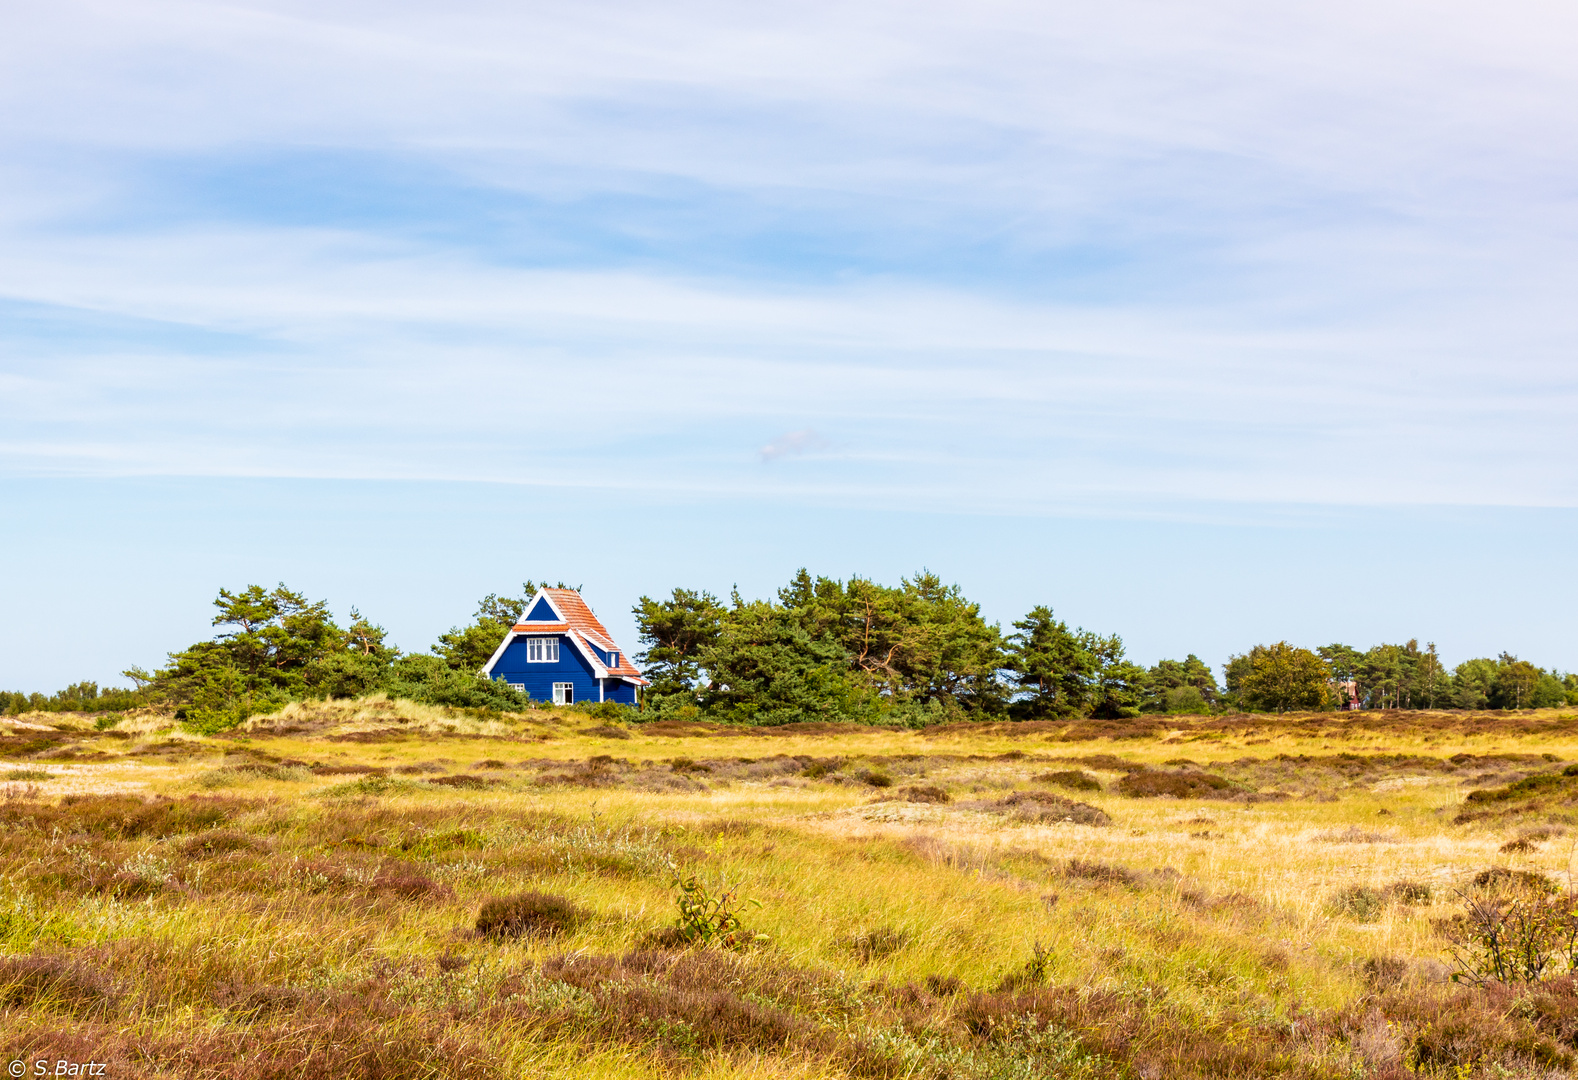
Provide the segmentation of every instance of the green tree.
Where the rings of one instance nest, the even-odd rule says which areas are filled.
[[[1455,706],[1462,709],[1479,710],[1493,707],[1492,699],[1496,693],[1496,687],[1499,665],[1494,659],[1477,658],[1462,662],[1454,669],[1452,702]]]
[[[153,674],[134,667],[123,673],[139,685],[139,693],[177,707],[177,716],[195,730],[211,732],[225,729],[295,698],[358,695],[380,688],[398,651],[386,645],[384,631],[352,610],[353,625],[348,632],[335,624],[325,601],[313,601],[281,584],[271,590],[255,584],[237,592],[222,588],[213,604],[218,610],[211,623],[219,629],[214,638],[169,655],[167,664]]]
[[[401,651],[386,644],[384,627],[371,623],[354,606],[351,610],[352,625],[340,633],[339,647],[328,651],[309,662],[304,673],[304,680],[312,695],[330,698],[356,698],[382,689],[389,676],[391,666],[400,656]]]
[[[854,684],[848,653],[830,633],[812,636],[795,610],[765,601],[745,602],[736,597],[715,641],[702,647],[697,660],[711,679],[700,695],[704,708],[725,722],[767,725],[815,721],[831,722],[871,719],[876,704]]]
[[[222,588],[213,605],[220,610],[211,620],[215,627],[234,627],[216,635],[223,645],[228,665],[236,669],[250,691],[274,691],[287,696],[302,688],[307,665],[341,646],[344,634],[334,625],[325,601],[312,602],[281,584],[269,592],[254,584],[237,594]]]
[[[968,711],[998,711],[1005,704],[1007,693],[997,677],[1006,660],[1000,629],[981,618],[979,606],[965,599],[957,585],[945,585],[937,575],[925,570],[891,588],[856,575],[845,582],[823,577],[813,580],[803,568],[779,594],[780,606],[794,612],[811,639],[829,636],[843,647],[859,683],[892,704],[929,700]]]
[[[1549,708],[1566,704],[1566,690],[1561,678],[1553,671],[1549,672],[1541,671],[1530,698],[1530,706],[1534,708]]]
[[[1104,637],[1092,634],[1087,636],[1086,649],[1095,661],[1095,674],[1092,684],[1092,700],[1091,715],[1103,718],[1119,718],[1137,715],[1147,690],[1147,669],[1126,659],[1124,646],[1120,636],[1114,635]]]
[[[1270,646],[1255,646],[1248,655],[1248,670],[1239,678],[1237,691],[1244,706],[1253,710],[1282,712],[1291,709],[1319,709],[1327,707],[1330,701],[1329,687],[1331,672],[1325,661],[1315,653],[1282,641]]]
[[[1147,671],[1144,711],[1170,713],[1206,713],[1219,699],[1221,692],[1211,668],[1191,652],[1184,661],[1162,660]]]
[[[1504,709],[1521,709],[1531,707],[1534,693],[1539,681],[1540,671],[1530,662],[1521,660],[1504,652],[1500,657],[1493,696],[1493,703]]]
[[[718,643],[727,609],[709,592],[675,588],[669,600],[657,601],[643,595],[633,609],[643,650],[636,658],[651,685],[646,694],[647,703],[660,706],[664,698],[684,698],[691,701],[703,682],[702,655]]]
[[[1013,623],[1016,633],[1008,638],[1007,669],[1019,699],[1014,703],[1014,714],[1021,719],[1041,720],[1082,714],[1086,707],[1098,662],[1088,648],[1089,635],[1070,630],[1066,623],[1056,619],[1051,608],[1039,604],[1022,619]]]

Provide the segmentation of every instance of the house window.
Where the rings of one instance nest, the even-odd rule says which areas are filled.
[[[559,659],[559,643],[557,638],[530,638],[527,642],[527,662],[539,663],[543,662],[556,663]]]
[[[619,654],[616,650],[609,653],[609,667],[616,668],[619,666]]]
[[[557,682],[553,684],[553,704],[558,705],[570,705],[574,702],[573,683]]]

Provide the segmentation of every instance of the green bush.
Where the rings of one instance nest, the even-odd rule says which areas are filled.
[[[709,886],[697,875],[684,876],[675,871],[672,882],[676,905],[679,910],[673,934],[681,943],[738,947],[748,942],[766,940],[764,935],[747,935],[739,915],[742,905],[761,907],[758,901],[741,899],[742,883],[729,884],[720,880],[715,888]]]
[[[390,696],[424,704],[465,708],[491,709],[505,712],[518,711],[529,707],[529,699],[508,684],[452,669],[438,657],[418,654],[400,658],[393,664],[385,688]]]

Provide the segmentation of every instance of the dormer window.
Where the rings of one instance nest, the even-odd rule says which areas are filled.
[[[609,661],[608,666],[611,668],[617,668],[619,665],[619,654],[616,650],[609,653]]]
[[[557,638],[547,638],[536,637],[527,639],[527,661],[533,663],[557,663],[559,659],[559,642]]]

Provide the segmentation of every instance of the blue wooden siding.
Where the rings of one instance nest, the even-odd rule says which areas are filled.
[[[588,663],[567,637],[559,636],[559,661],[552,663],[532,663],[527,661],[527,635],[515,636],[491,671],[492,678],[523,687],[526,693],[536,700],[551,702],[553,698],[553,683],[572,683],[574,702],[599,702],[599,682]],[[601,699],[635,705],[635,687],[620,680],[608,679]],[[530,637],[543,638],[549,636],[537,634]],[[606,655],[599,658],[606,662]]]
[[[523,621],[536,621],[557,622],[561,621],[553,611],[546,597],[540,599]]]

